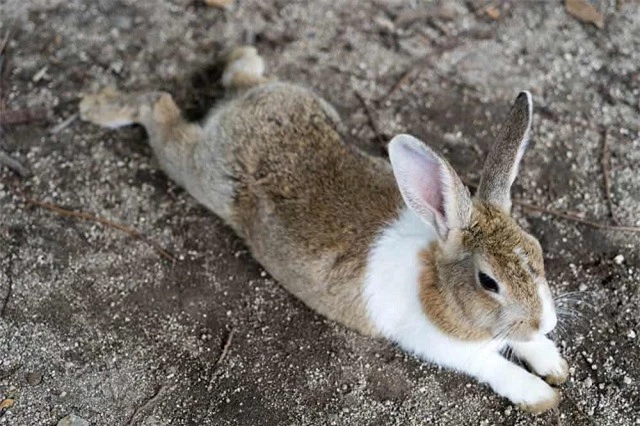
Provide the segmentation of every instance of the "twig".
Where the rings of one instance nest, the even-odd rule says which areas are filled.
[[[387,93],[377,100],[378,105],[384,104],[393,94],[402,87],[409,83],[415,77],[414,75],[419,68],[418,64],[419,65],[423,65],[420,63],[416,63],[406,70],[396,82]]]
[[[94,222],[116,229],[127,234],[132,237],[144,242],[156,250],[160,255],[168,260],[175,262],[177,260],[174,255],[153,241],[149,240],[141,233],[134,229],[107,219],[96,216],[83,212],[69,210],[48,202],[44,202],[32,199],[21,193],[22,196],[28,204],[30,204],[44,208],[66,217],[71,217]]]
[[[65,129],[78,118],[78,113],[74,113],[65,120],[60,123],[54,127],[50,130],[50,134],[56,134],[60,132]]]
[[[140,406],[136,408],[127,422],[127,426],[131,426],[135,424],[138,420],[143,411],[153,406],[163,397],[167,390],[167,386],[163,384],[157,390],[147,401]]]
[[[0,165],[4,165],[22,177],[27,177],[31,175],[30,170],[19,161],[13,158],[0,147]]]
[[[41,108],[8,110],[0,111],[0,125],[12,125],[30,123],[36,121],[48,120],[48,110],[45,108],[39,107]]]
[[[587,420],[590,424],[595,425],[595,423],[590,416],[587,415],[584,411],[572,397],[567,393],[565,393],[564,395],[563,393],[563,398],[570,402],[582,417]]]
[[[7,30],[3,39],[1,43],[0,41],[0,54],[2,54],[3,53],[6,46],[7,45],[10,38],[11,32],[14,22],[15,24],[15,19],[8,30]]]
[[[617,220],[614,211],[614,207],[611,194],[610,173],[610,160],[609,149],[608,134],[606,129],[602,129],[602,145],[603,143],[602,151],[601,164],[603,175],[603,179],[604,193],[608,206],[610,215],[612,220],[614,224],[617,224]]]
[[[443,7],[437,7],[439,8],[434,8],[423,11],[418,11],[411,9],[401,12],[397,16],[394,21],[394,24],[398,26],[408,26],[418,21],[426,20],[429,21],[437,20],[450,21],[455,18],[453,10]]]
[[[13,286],[13,277],[12,273],[13,263],[13,256],[11,253],[9,256],[9,263],[6,270],[7,280],[8,285],[7,292],[4,298],[3,297],[2,305],[0,309],[0,318],[4,318],[7,305],[8,305],[10,298],[12,294]]]
[[[221,354],[218,359],[214,365],[214,367],[219,365],[224,360],[227,355],[229,351],[234,333],[235,333],[235,329],[231,329],[229,333]]]
[[[514,200],[513,203],[529,210],[548,214],[569,220],[571,220],[586,225],[599,229],[623,232],[640,232],[640,226],[616,225],[611,225],[582,218],[576,214],[554,210],[531,204],[518,200]]]
[[[368,119],[369,124],[375,135],[377,140],[381,144],[385,144],[385,139],[381,134],[378,128],[373,115],[366,101],[362,95],[358,91],[354,91],[357,98],[362,105],[363,108]]]
[[[455,39],[454,40],[435,47],[434,51],[424,56],[417,59],[412,63],[409,66],[406,71],[402,73],[400,77],[394,84],[388,92],[378,99],[376,101],[377,105],[382,105],[397,91],[404,86],[410,83],[413,79],[417,77],[417,73],[423,68],[430,65],[441,56],[448,51],[454,49],[462,44],[461,40]],[[437,67],[433,67],[434,71]]]
[[[574,213],[560,211],[543,207],[516,199],[512,201],[514,205],[517,205],[525,209],[547,214],[576,222],[599,229],[610,230],[608,231],[631,232],[640,232],[640,226],[618,225],[611,225],[590,220],[585,219]],[[461,179],[468,187],[476,189],[478,185],[466,179]]]

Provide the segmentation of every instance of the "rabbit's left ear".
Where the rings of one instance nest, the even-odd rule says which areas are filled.
[[[516,177],[520,163],[528,145],[532,113],[532,98],[530,92],[524,91],[518,95],[512,108],[485,162],[479,187],[476,196],[495,205],[508,214],[511,208],[511,202],[510,189]]]
[[[467,227],[470,221],[472,204],[469,192],[451,166],[441,157],[419,140],[409,135],[402,134],[394,137],[389,145],[389,155],[395,177],[402,195],[407,205],[426,222],[434,226],[440,238],[445,241],[450,229],[463,228]]]

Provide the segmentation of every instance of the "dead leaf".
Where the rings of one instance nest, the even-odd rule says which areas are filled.
[[[15,401],[14,399],[4,399],[4,400],[0,402],[0,411],[2,411],[6,410],[10,408],[14,405]]]
[[[492,19],[494,20],[498,20],[499,19],[501,14],[500,10],[496,7],[492,5],[490,5],[485,9],[485,13]]]
[[[604,26],[604,18],[603,14],[590,4],[588,0],[565,0],[565,8],[568,13],[583,22],[587,23],[591,23],[601,30]]]
[[[410,25],[417,21],[424,20],[435,20],[450,21],[455,19],[455,11],[445,6],[442,7],[432,8],[426,10],[418,11],[411,9],[400,12],[395,19],[395,25],[400,26]]]
[[[207,6],[221,8],[227,8],[229,7],[233,4],[234,0],[204,0],[204,2]]]

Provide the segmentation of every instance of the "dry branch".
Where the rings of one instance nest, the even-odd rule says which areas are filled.
[[[0,125],[10,125],[25,124],[37,121],[47,120],[49,116],[49,110],[40,106],[39,108],[29,108],[0,111]]]
[[[28,204],[44,208],[56,213],[62,216],[75,218],[83,220],[95,222],[118,230],[125,233],[130,236],[144,242],[157,251],[160,255],[168,260],[173,261],[177,260],[175,256],[155,242],[148,239],[140,232],[134,229],[107,219],[92,215],[88,213],[66,209],[54,204],[32,199],[23,194],[22,196]]]
[[[140,406],[136,408],[129,419],[127,423],[128,426],[131,426],[138,422],[140,416],[144,411],[153,406],[163,397],[167,390],[166,385],[161,385],[155,393],[145,402]]]
[[[226,357],[229,351],[234,333],[235,333],[235,329],[231,329],[228,336],[220,356],[214,365],[216,366],[220,364]]]
[[[354,93],[361,104],[364,110],[368,120],[369,124],[375,135],[378,143],[383,144],[385,143],[385,139],[380,132],[377,126],[375,119],[371,110],[368,104],[363,95],[356,91]]]
[[[608,206],[610,215],[614,224],[617,224],[617,220],[614,211],[614,206],[611,193],[610,170],[609,140],[607,130],[603,128],[602,133],[602,145],[603,143],[602,151],[601,164],[603,175],[603,179],[604,193]]]
[[[516,199],[512,201],[514,205],[517,205],[525,209],[542,213],[573,221],[599,229],[622,232],[640,232],[640,226],[620,225],[611,225],[582,218],[578,214],[560,211],[543,207]],[[462,179],[463,183],[469,187],[476,189],[478,185],[466,179]]]

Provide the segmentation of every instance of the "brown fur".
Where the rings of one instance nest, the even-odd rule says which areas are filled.
[[[511,327],[510,336],[516,338],[526,336],[538,329],[541,308],[534,281],[534,274],[540,275],[544,273],[541,250],[536,240],[527,234],[502,210],[484,201],[474,200],[470,226],[461,230],[454,230],[443,244],[435,243],[421,253],[423,268],[420,279],[420,297],[426,314],[443,331],[462,340],[485,340],[494,336],[506,326],[501,323],[502,305],[479,286],[476,280],[479,258],[491,266],[495,278],[504,284],[505,296],[515,305],[523,310],[521,320]],[[517,254],[517,250],[521,251],[523,256]]]
[[[402,202],[388,164],[368,156],[346,146],[337,130],[334,112],[309,91],[288,84],[270,84],[251,91],[221,117],[225,131],[236,141],[232,155],[237,161],[234,173],[237,179],[236,194],[231,223],[246,240],[255,256],[283,286],[318,312],[364,333],[373,333],[366,316],[361,291],[368,252],[377,232],[388,222],[396,217]]]
[[[440,270],[437,265],[442,261],[442,250],[437,243],[433,243],[429,248],[421,253],[421,257],[424,267],[420,277],[420,298],[424,311],[431,321],[439,327],[441,331],[458,339],[472,341],[487,340],[492,337],[490,331],[476,324],[473,317],[465,312],[467,303],[462,302],[460,298],[469,300],[475,296],[474,291],[455,291],[440,278]],[[461,279],[468,280],[467,276]]]

